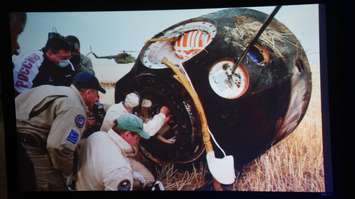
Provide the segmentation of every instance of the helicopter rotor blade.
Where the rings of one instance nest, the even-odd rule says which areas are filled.
[[[131,50],[118,50],[118,52],[124,52],[128,53],[129,52],[134,53],[132,52],[137,52],[139,51]]]
[[[92,54],[96,57],[94,58],[101,59],[113,59],[117,57],[116,55],[104,56],[99,56],[93,52]]]
[[[95,58],[99,58],[99,56],[97,56],[93,51],[92,54],[93,54]]]

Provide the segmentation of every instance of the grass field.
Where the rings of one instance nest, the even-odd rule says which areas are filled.
[[[321,99],[320,86],[319,67],[312,67],[312,93],[310,103],[303,119],[295,131],[283,140],[274,146],[259,158],[254,161],[242,171],[235,185],[236,190],[245,191],[283,191],[306,192],[321,192],[325,191],[324,178],[322,130],[321,113]]]
[[[318,67],[312,67],[312,93],[310,103],[304,118],[294,132],[274,146],[261,156],[253,161],[240,172],[234,186],[235,190],[242,191],[275,191],[282,192],[286,191],[299,192],[321,192],[325,191],[324,179],[323,158],[322,130],[321,115],[320,80]],[[202,164],[190,171],[179,171],[172,165],[165,165],[158,173],[157,179],[161,179],[167,190],[193,190],[204,184],[204,174],[207,168]],[[108,99],[113,99],[113,97],[105,95],[103,100]],[[113,94],[113,89],[107,92]]]

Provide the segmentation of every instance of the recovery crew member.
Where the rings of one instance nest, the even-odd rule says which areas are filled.
[[[46,84],[60,86],[70,86],[73,77],[75,73],[75,69],[69,60],[71,56],[70,46],[63,36],[57,33],[49,33],[49,37],[46,44],[42,49],[32,52],[25,56],[21,57],[14,62],[14,86],[17,94],[31,89],[31,88]]]
[[[65,38],[70,45],[71,47],[71,51],[72,55],[70,60],[73,65],[74,65],[76,72],[88,72],[94,74],[95,74],[92,63],[91,59],[80,52],[80,42],[78,38],[76,36],[72,35],[69,35],[65,37]]]
[[[159,181],[155,181],[154,176],[139,162],[133,159],[136,153],[141,137],[148,140],[151,136],[143,130],[143,120],[131,113],[123,113],[115,122],[114,127],[107,132],[101,131],[96,132],[89,136],[84,143],[80,151],[80,168],[78,172],[78,179],[76,183],[76,190],[113,190],[124,191],[141,189],[145,190],[149,190],[157,184],[160,185],[160,190],[163,189],[162,185]]]
[[[73,154],[84,130],[87,118],[87,113],[98,99],[98,91],[105,93],[105,91],[100,85],[96,77],[87,72],[77,73],[73,80],[71,87],[47,85],[43,85],[32,89],[17,96],[15,100],[17,133],[21,143],[29,156],[34,166],[37,186],[37,190],[65,190],[66,185],[71,178],[73,166]]]

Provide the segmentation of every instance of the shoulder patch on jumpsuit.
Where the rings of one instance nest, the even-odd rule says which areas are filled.
[[[73,129],[71,129],[68,136],[67,136],[66,140],[72,143],[72,144],[76,144],[79,138],[79,133]]]
[[[75,118],[75,125],[79,128],[83,128],[83,127],[85,123],[85,118],[82,114],[78,114]]]

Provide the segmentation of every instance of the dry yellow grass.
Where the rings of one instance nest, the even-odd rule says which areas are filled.
[[[305,120],[311,118],[304,118],[304,122],[298,127],[296,131],[281,142],[275,146],[274,146],[259,158],[254,161],[247,167],[243,170],[235,186],[236,190],[245,191],[283,191],[306,192],[321,192],[325,191],[324,182],[323,157],[322,146],[322,136],[318,133],[319,130],[313,122]],[[310,113],[307,117],[312,117]]]
[[[264,154],[253,162],[242,171],[241,175],[235,185],[236,190],[245,191],[283,191],[306,192],[325,192],[324,177],[322,131],[321,108],[321,100],[320,85],[319,68],[312,67],[312,94],[309,106],[303,119],[295,131],[279,143],[274,146]]]
[[[175,168],[173,164],[169,164],[165,165],[158,171],[157,170],[158,175],[155,177],[159,180],[164,184],[166,190],[194,190],[204,184],[204,177],[207,168],[201,163],[201,164],[192,168],[191,171],[180,171]]]
[[[274,146],[269,149],[268,151],[245,167],[240,173],[234,186],[235,190],[242,191],[273,191],[282,192],[286,191],[299,192],[325,192],[324,178],[322,134],[320,84],[319,67],[312,67],[312,94],[309,106],[305,115],[301,122],[294,132]],[[194,167],[191,172],[185,171],[178,171],[173,165],[169,164],[162,167],[158,172],[157,179],[161,180],[165,186],[167,190],[193,190],[203,185],[205,181],[204,176],[207,168],[201,164],[197,167]],[[108,99],[114,98],[112,97],[104,96]]]

